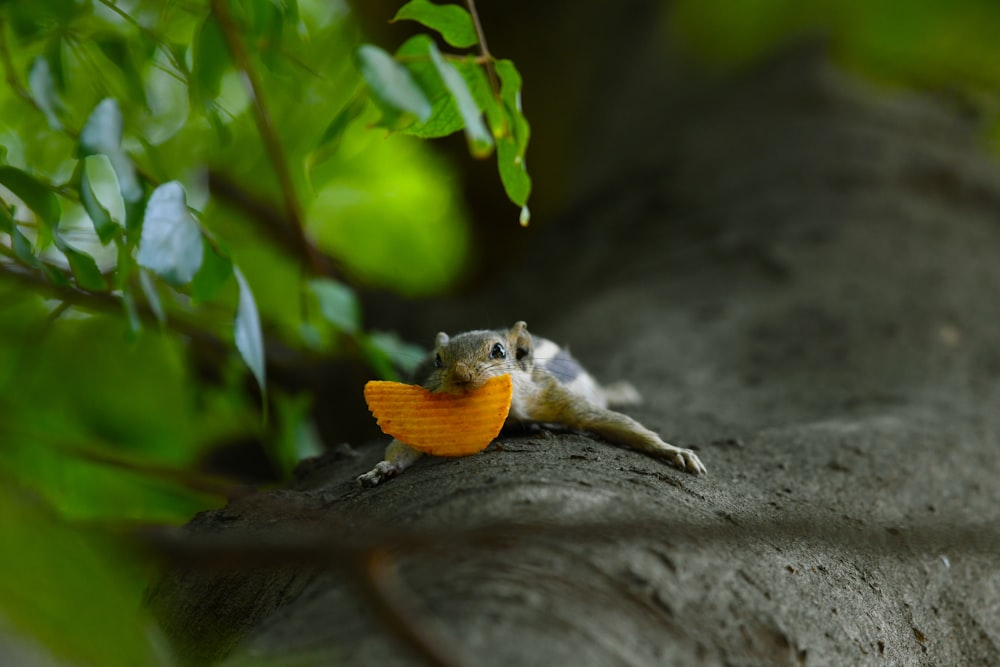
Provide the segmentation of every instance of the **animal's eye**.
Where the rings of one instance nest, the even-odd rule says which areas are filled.
[[[505,349],[502,344],[496,343],[491,350],[489,357],[491,359],[506,359],[506,353]]]
[[[440,354],[436,354],[435,357],[434,362],[435,368],[439,368],[443,367],[443,362]]]

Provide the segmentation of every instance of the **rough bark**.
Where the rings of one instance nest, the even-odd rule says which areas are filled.
[[[935,100],[874,89],[800,54],[742,79],[694,89],[681,74],[666,80],[676,91],[662,107],[642,106],[643,87],[629,84],[605,118],[611,128],[579,177],[586,195],[536,242],[531,254],[476,296],[430,307],[409,323],[429,339],[437,329],[503,325],[524,317],[532,329],[569,346],[602,380],[631,379],[648,401],[630,413],[675,444],[697,448],[710,473],[701,479],[586,436],[540,432],[508,434],[480,455],[462,459],[427,459],[385,486],[362,492],[352,479],[378,460],[384,440],[310,462],[288,488],[249,496],[192,521],[187,536],[235,538],[253,566],[216,571],[177,567],[156,581],[148,598],[187,661],[237,665],[264,658],[283,664],[420,665],[413,628],[429,634],[432,649],[468,665],[855,664],[1000,664],[1000,459],[997,455],[1000,414],[1000,168],[985,152],[976,125]],[[384,600],[406,605],[409,622],[396,621]]]

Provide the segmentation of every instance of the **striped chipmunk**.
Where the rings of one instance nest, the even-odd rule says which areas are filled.
[[[609,407],[641,403],[641,396],[630,383],[622,382],[602,386],[564,349],[549,340],[529,334],[525,322],[519,321],[508,330],[474,330],[450,337],[443,332],[437,334],[433,351],[418,367],[414,374],[415,381],[430,391],[457,393],[476,389],[492,377],[509,373],[513,386],[511,405],[505,426],[528,423],[557,425],[567,429],[589,433],[667,461],[680,469],[696,474],[704,474],[707,470],[694,452],[667,443],[636,420]],[[383,460],[370,471],[358,477],[359,484],[366,487],[375,486],[400,474],[421,457],[421,453],[394,439],[387,447]]]

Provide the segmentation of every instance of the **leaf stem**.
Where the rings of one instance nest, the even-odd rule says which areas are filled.
[[[493,64],[493,57],[490,52],[474,0],[466,0],[466,5],[472,18],[480,48],[480,53],[482,58],[485,62],[485,67],[490,81],[491,87],[496,95],[500,95],[500,88]]]

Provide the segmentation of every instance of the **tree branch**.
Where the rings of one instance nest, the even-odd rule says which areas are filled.
[[[284,224],[288,227],[298,254],[317,275],[325,275],[328,268],[321,255],[305,236],[303,218],[286,157],[272,117],[268,111],[262,88],[242,41],[239,29],[230,11],[226,0],[211,0],[212,11],[218,22],[229,51],[235,64],[244,76],[248,95],[251,99],[255,122],[264,144],[280,186],[284,202],[286,219]]]

